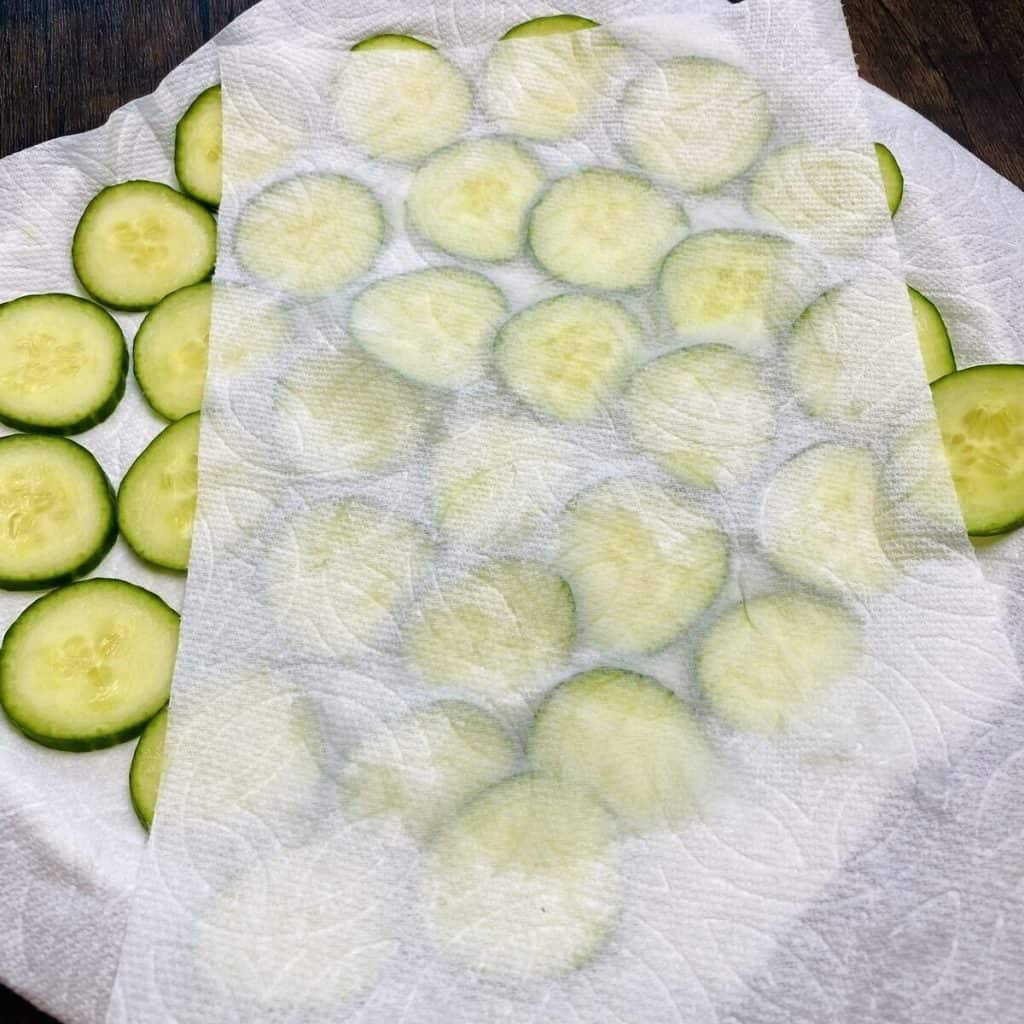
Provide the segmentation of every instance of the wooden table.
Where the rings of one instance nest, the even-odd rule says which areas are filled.
[[[0,0],[0,156],[57,136],[97,127],[120,105],[153,90],[163,76],[255,0]],[[1024,188],[1024,3],[1020,0],[844,0],[862,76],[912,106],[1016,184]],[[0,1020],[6,1024],[43,1024],[51,1020],[0,986]]]

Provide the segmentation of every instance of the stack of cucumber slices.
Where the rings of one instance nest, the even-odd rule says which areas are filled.
[[[0,422],[21,432],[0,438],[0,589],[47,592],[25,608],[6,632],[0,652],[0,703],[10,722],[31,740],[58,750],[85,751],[112,746],[144,732],[131,768],[130,793],[139,818],[148,828],[155,805],[179,626],[179,615],[155,594],[126,580],[86,577],[100,566],[120,534],[138,555],[155,566],[183,571],[187,568],[195,500],[199,410],[204,388],[217,234],[214,214],[221,197],[221,88],[215,85],[197,97],[177,124],[174,166],[181,192],[159,181],[131,180],[106,186],[87,203],[69,245],[72,265],[86,297],[54,292],[22,296],[0,305]],[[115,492],[106,473],[89,449],[89,431],[114,415],[125,392],[129,361],[123,326],[109,311],[147,313],[133,340],[134,373],[143,396],[158,416],[172,422],[139,455]]]

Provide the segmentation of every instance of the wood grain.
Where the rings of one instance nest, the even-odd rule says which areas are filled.
[[[176,65],[255,1],[243,0],[0,0],[0,157],[53,137],[98,127],[119,106],[150,91]],[[845,0],[845,8],[862,76],[912,106],[1016,184],[1024,188],[1024,4],[1019,0]],[[6,1024],[45,1024],[51,1020],[0,986],[0,1020]]]

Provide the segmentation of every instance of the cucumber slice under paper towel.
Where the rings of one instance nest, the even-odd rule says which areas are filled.
[[[441,952],[482,973],[517,978],[560,976],[584,965],[607,941],[620,911],[622,896],[613,845],[617,830],[614,817],[582,789],[542,775],[522,775],[497,784],[476,798],[437,836],[422,887],[422,907],[430,935]]]
[[[86,449],[67,438],[16,434],[0,438],[0,589],[15,590],[48,589],[85,574],[99,564],[113,545],[117,531],[114,495],[109,481],[96,459]]]
[[[782,570],[809,584],[830,592],[868,594],[886,589],[893,582],[896,571],[883,543],[888,515],[881,484],[872,455],[866,449],[823,442],[800,453],[781,468],[768,487],[761,506],[761,539],[769,555]]]
[[[616,170],[595,168],[563,177],[550,186],[532,212],[529,229],[529,244],[538,263],[553,276],[574,284],[600,289],[627,290],[645,287],[652,281],[667,251],[684,235],[688,223],[684,212],[645,178]]]
[[[356,47],[344,56],[333,86],[335,115],[342,132],[372,157],[400,161],[416,161],[453,142],[468,125],[472,109],[472,94],[469,86],[458,69],[445,57],[431,47],[397,46]]]
[[[379,281],[362,292],[353,303],[349,325],[352,336],[367,352],[412,381],[453,390],[479,380],[485,372],[485,354],[506,311],[505,298],[499,289],[481,274],[452,267],[441,267],[409,272]]]
[[[539,302],[518,313],[503,326],[497,342],[497,363],[506,382],[518,396],[538,410],[563,420],[580,421],[592,418],[606,408],[608,402],[624,385],[641,342],[640,328],[625,308],[610,299],[587,295],[563,295]]]
[[[728,487],[750,475],[769,451],[775,430],[775,410],[771,395],[756,365],[749,358],[721,345],[704,345],[683,349],[651,361],[636,376],[626,394],[626,407],[634,440],[681,480],[703,487]]]
[[[756,81],[743,70],[720,61],[689,56],[660,64],[636,78],[628,87],[621,103],[626,150],[645,171],[663,178],[686,191],[703,192],[717,188],[749,169],[773,130],[767,95]]]
[[[712,624],[701,644],[697,658],[697,672],[702,689],[716,712],[738,728],[772,734],[785,728],[791,717],[820,698],[830,685],[852,672],[860,657],[860,627],[856,620],[840,607],[798,594],[780,594],[752,598],[730,608]]]
[[[548,32],[528,31],[525,26],[514,29],[493,46],[484,71],[481,93],[487,112],[503,129],[529,139],[551,141],[569,136],[580,128],[596,104],[620,58],[619,46],[608,33],[577,30],[592,27],[576,25],[573,31]]]
[[[244,268],[270,283],[300,295],[317,295],[343,287],[370,269],[383,243],[385,232],[384,215],[376,198],[369,188],[344,176],[327,174],[305,174],[274,183],[258,194],[239,214],[235,246],[237,257]]]
[[[344,806],[351,816],[394,817],[408,834],[421,841],[429,837],[456,812],[462,803],[514,772],[518,756],[515,746],[495,719],[472,705],[459,701],[439,701],[394,723],[377,734],[366,737],[352,753],[344,769],[341,784]]]
[[[601,668],[573,677],[552,690],[538,710],[530,737],[528,752],[532,766],[590,790],[632,831],[678,824],[695,810],[709,781],[712,755],[693,717],[674,693],[651,678],[623,670]]]
[[[177,647],[179,616],[151,591],[111,578],[83,580],[45,595],[24,610],[7,631],[0,654],[0,705],[17,728],[40,744],[64,750],[81,751],[108,747],[137,735],[168,700]]]
[[[107,419],[124,395],[128,356],[121,328],[108,312],[93,302],[71,295],[54,293],[23,296],[0,305],[0,421],[14,428],[40,433],[77,434]]]
[[[437,154],[416,171],[405,202],[411,221],[424,237],[446,252],[469,259],[500,261],[514,258],[520,251],[523,241],[527,214],[544,181],[544,172],[537,160],[522,147],[510,140],[487,138],[457,143]]]
[[[407,657],[429,683],[481,692],[499,699],[527,693],[567,659],[574,639],[574,605],[570,588],[562,578],[539,564],[512,561],[491,563],[451,583],[441,583],[413,609],[406,646]]]
[[[672,641],[712,603],[725,581],[728,567],[728,541],[715,522],[697,509],[690,507],[682,496],[656,484],[626,479],[604,483],[578,497],[568,509],[561,524],[559,565],[573,589],[584,637],[598,647],[631,652],[653,651]]]

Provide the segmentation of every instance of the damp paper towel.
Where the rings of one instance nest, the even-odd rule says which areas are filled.
[[[793,1020],[1004,1019],[1021,994],[1007,965],[1014,921],[987,931],[987,970],[949,1001],[971,877],[930,890],[917,860],[942,858],[920,836],[972,739],[1013,712],[1018,676],[993,600],[961,529],[938,438],[839,5],[749,2],[691,5],[688,16],[623,20],[571,40],[352,54],[349,26],[323,15],[317,39],[222,47],[226,165],[217,276],[231,302],[216,302],[201,447],[200,494],[160,813],[144,855],[109,1017],[113,1021]],[[510,223],[451,234],[453,209],[475,205],[452,172],[454,144],[486,139],[507,150],[477,185],[509,211]],[[890,961],[855,941],[887,866],[902,867],[917,901],[883,939]],[[735,316],[716,310],[714,283],[671,273],[699,244],[757,298]],[[723,184],[684,144],[665,162],[666,141],[680,139],[738,174]],[[589,364],[567,364],[559,347],[593,336],[602,331]],[[239,308],[252,314],[246,348],[222,342]],[[674,89],[697,80],[707,92],[696,112]],[[393,91],[394,75],[418,83],[420,93]],[[229,514],[239,488],[251,517]]]
[[[787,1019],[816,1018],[849,1010],[858,1020],[935,1019],[935,1003],[952,1013],[975,1007],[984,1020],[1010,1004],[1013,950],[1021,948],[1019,767],[1024,722],[1008,708],[974,724],[970,744],[938,746],[919,759],[915,785],[886,807],[867,855],[850,859],[840,882],[846,913],[835,913],[836,896],[825,890],[749,987]],[[23,739],[0,718],[0,876],[0,977],[66,1022],[102,1020],[143,838],[128,804],[125,782],[131,745],[79,756],[50,752]],[[883,94],[868,90],[876,134],[895,150],[907,174],[907,192],[896,224],[908,279],[935,298],[951,326],[959,364],[1019,358],[1022,328],[1019,226],[1024,223],[1022,194],[913,112]],[[193,96],[218,76],[213,43],[172,73],[154,95],[128,105],[96,132],[48,143],[0,161],[0,300],[43,289],[77,290],[67,255],[78,212],[102,185],[140,175],[174,183],[170,147],[174,123]],[[79,438],[97,454],[114,483],[160,426],[129,380],[128,394],[112,419]],[[430,12],[406,13],[399,27],[433,39],[487,40],[498,27],[549,11],[531,4],[476,21],[477,13],[435,4]],[[239,18],[219,40],[315,35],[321,13],[304,4],[266,2]],[[997,580],[1007,629],[1020,638],[1017,539],[1012,536],[977,552],[988,579]],[[146,570],[119,545],[96,573],[121,576],[150,587],[180,608],[181,581]],[[808,944],[816,951],[833,950],[829,972],[817,976],[818,1001],[783,999]],[[380,11],[350,14],[348,41],[392,25]],[[2,594],[3,627],[32,599],[31,595]],[[244,520],[259,507],[245,486],[227,507]],[[587,4],[581,12],[607,20],[610,5]],[[120,316],[129,344],[138,316]],[[871,989],[858,980],[868,976],[885,981]]]

